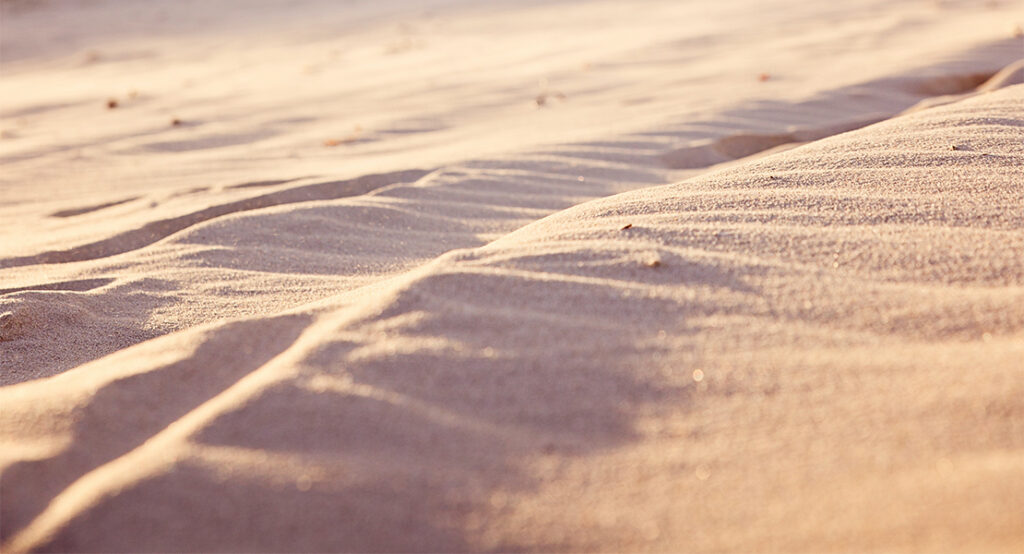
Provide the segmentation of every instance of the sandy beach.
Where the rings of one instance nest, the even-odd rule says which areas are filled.
[[[0,435],[0,549],[4,552],[432,552],[1021,552],[1024,541],[1024,6],[1020,0],[692,1],[535,1],[5,0],[0,3]]]

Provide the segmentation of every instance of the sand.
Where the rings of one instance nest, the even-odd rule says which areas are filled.
[[[749,2],[355,3],[342,9],[327,1],[180,2],[3,2],[0,97],[0,533],[3,551],[1020,551],[1024,544],[1024,159],[1024,3],[857,1],[820,7],[797,1]]]

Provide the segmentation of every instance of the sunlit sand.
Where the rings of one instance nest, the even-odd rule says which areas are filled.
[[[807,551],[1020,551],[1024,545],[1024,3],[1018,1],[853,1],[435,2],[6,0],[0,4],[0,534],[3,552],[54,551]]]

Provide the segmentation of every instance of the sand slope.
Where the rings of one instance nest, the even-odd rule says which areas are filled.
[[[1011,37],[1013,16],[1024,15],[1017,4],[861,2],[840,8],[780,0],[753,12],[741,3],[646,2],[640,10],[609,2],[572,2],[551,6],[510,3],[473,8],[458,2],[412,8],[397,2],[332,9],[332,2],[261,2],[258,9],[228,0],[198,11],[189,3],[120,2],[5,3],[0,53],[0,164],[0,342],[0,385],[54,375],[153,337],[217,321],[276,313],[393,277],[453,249],[479,246],[560,209],[618,192],[680,180],[724,163],[817,139],[884,119],[929,99],[963,97],[1022,55],[1021,39]]]
[[[1021,2],[859,0],[840,5],[794,1],[698,2],[421,3],[248,0],[215,2],[0,2],[0,400],[0,550],[7,551],[1018,551],[1024,548],[1024,195],[1024,43],[1012,26],[1024,16]]]
[[[5,457],[3,516],[8,550],[268,550],[645,549],[659,550],[844,549],[1014,550],[1022,545],[1024,391],[1019,360],[1024,359],[1024,193],[1022,183],[1024,87],[1016,86],[883,123],[687,181],[586,203],[535,223],[481,248],[455,251],[399,278],[286,315],[208,326],[151,341],[47,380],[0,390]]]

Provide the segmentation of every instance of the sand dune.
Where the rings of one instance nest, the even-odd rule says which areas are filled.
[[[914,548],[1013,550],[1021,541],[1021,368],[1024,316],[1021,168],[1024,88],[1013,88],[884,123],[683,183],[620,195],[561,212],[481,248],[455,251],[367,293],[339,297],[293,314],[210,326],[148,342],[51,379],[3,389],[4,433],[16,462],[5,469],[4,523],[22,529],[8,540],[11,549],[361,550],[499,548],[589,549]]]
[[[311,0],[295,11],[273,1],[229,24],[167,3],[165,20],[137,2],[64,6],[5,3],[3,105],[0,277],[0,533],[3,551],[833,551],[1015,551],[1024,546],[1024,96],[1021,38],[995,33],[1021,5],[892,3],[884,17],[862,15],[886,3],[827,8],[781,1],[757,15],[746,4],[645,2],[643,11],[600,2],[478,7],[442,2],[406,21],[401,2],[341,12]],[[98,22],[122,8],[153,32],[141,38],[130,28],[74,26],[50,39],[10,28],[10,20],[37,25],[59,12]],[[99,88],[135,87],[126,75],[151,87],[106,109]],[[307,58],[305,88],[279,77]],[[72,92],[43,86],[71,76],[82,80]],[[788,30],[767,40],[761,25]],[[835,63],[806,69],[831,52]]]

